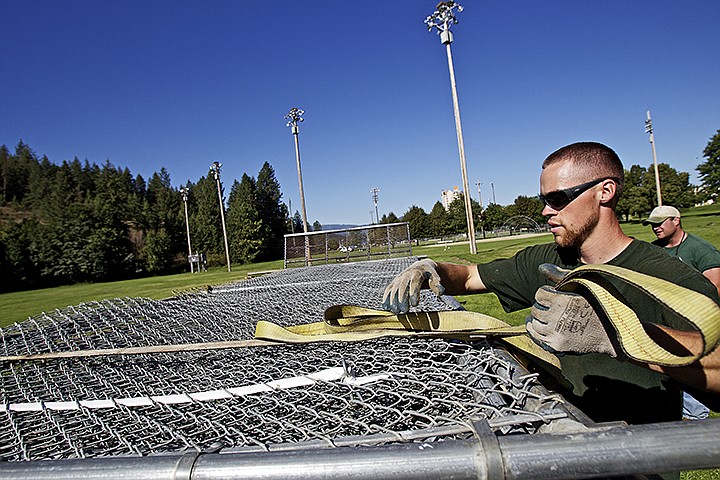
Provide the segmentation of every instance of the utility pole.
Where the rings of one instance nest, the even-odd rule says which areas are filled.
[[[291,229],[291,233],[294,234],[294,216],[292,212],[292,203],[290,199],[288,200],[289,206],[289,217]]]
[[[492,195],[493,200],[493,204],[496,204],[495,191],[494,187],[494,183],[491,183]]]
[[[376,223],[380,224],[379,223],[378,204],[378,192],[381,190],[377,187],[375,187],[369,191],[372,193],[372,198],[374,202],[375,210],[375,215]]]
[[[289,120],[286,125],[291,128],[292,133],[294,137],[298,177],[299,191],[301,201],[301,205],[303,226],[303,230],[305,234],[309,231],[306,210],[302,176],[300,159],[299,142],[299,128],[298,123],[305,121],[302,117],[305,111],[297,108],[292,108],[284,118]],[[305,265],[308,266],[311,262],[311,257],[309,237],[306,235],[304,236],[305,254]]]
[[[223,231],[224,242],[226,257],[228,272],[231,272],[231,266],[227,234],[224,213],[224,205],[220,180],[220,173],[222,164],[216,161],[210,166],[210,171],[214,176],[216,182],[218,194],[221,219]]]
[[[302,117],[304,111],[297,108],[292,108],[284,118],[289,120],[285,126],[291,127],[294,138],[296,155],[296,160],[298,176],[299,190],[300,197],[304,232],[308,233],[308,226],[302,177],[299,147],[299,128],[298,123],[305,121]]]
[[[431,32],[435,27],[440,35],[440,40],[446,47],[451,86],[458,145],[463,185],[469,245],[471,254],[477,254],[474,225],[472,214],[463,138],[454,69],[451,50],[451,44],[453,40],[453,36],[450,30],[451,26],[458,23],[454,13],[454,8],[461,12],[463,7],[451,0],[438,3],[436,12],[426,18],[425,22]]]
[[[484,240],[486,238],[485,234],[484,225],[484,221],[483,217],[484,215],[483,210],[483,206],[481,190],[482,181],[481,183],[479,179],[476,183],[478,189],[479,201],[480,211],[478,219],[480,225],[480,229]]]
[[[191,269],[191,273],[194,273],[194,268],[193,263],[191,258],[192,254],[190,234],[189,223],[188,208],[187,204],[189,191],[189,187],[183,187],[179,189],[184,203],[184,211],[186,223],[187,236],[188,252],[188,258],[190,265]]]
[[[649,134],[649,140],[651,144],[654,165],[656,185],[657,196],[658,206],[662,206],[662,202],[660,180],[656,152],[652,122],[649,109],[647,112],[647,118],[645,122],[645,132]]]

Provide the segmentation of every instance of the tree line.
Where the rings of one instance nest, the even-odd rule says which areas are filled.
[[[40,157],[21,140],[12,154],[5,145],[0,146],[0,292],[84,282],[106,281],[186,271],[188,254],[183,199],[178,188],[173,187],[168,172],[164,167],[147,180],[107,161],[101,165],[75,159],[54,165],[46,156]],[[283,203],[281,189],[270,164],[265,162],[255,178],[244,173],[240,181],[233,180],[227,198],[226,222],[231,263],[248,263],[282,258],[284,234],[303,232],[302,220],[297,210],[291,217],[288,206]],[[224,246],[216,180],[209,175],[188,183],[187,209],[193,253],[205,252],[210,265],[225,264]],[[689,173],[677,171],[667,164],[659,164],[663,203],[687,208],[701,201],[717,201],[720,190],[720,133],[719,129],[702,153],[706,161],[696,166],[702,184],[697,188],[689,184]],[[399,219],[393,212],[383,215],[380,223],[408,222],[412,238],[442,237],[466,232],[464,200],[462,194],[445,209],[438,200],[429,213],[414,204]],[[654,168],[632,165],[625,173],[625,190],[616,211],[626,219],[644,217],[656,204]],[[512,205],[504,206],[492,203],[482,210],[477,200],[470,200],[477,230],[500,229],[512,217],[525,216],[543,225],[542,204],[536,196],[518,196]],[[322,230],[322,225],[316,220],[310,230]]]
[[[720,129],[708,142],[702,156],[707,160],[696,167],[701,181],[700,185],[696,187],[690,184],[688,172],[679,172],[666,163],[658,163],[662,203],[680,208],[690,207],[702,202],[716,202],[720,194]],[[447,211],[438,200],[429,213],[414,204],[400,217],[391,212],[382,216],[380,223],[408,222],[412,238],[434,238],[465,233],[467,229],[463,194],[461,193],[449,206]],[[619,215],[627,221],[633,218],[644,218],[657,204],[656,183],[654,166],[646,167],[632,165],[625,173],[624,189],[616,210]],[[484,210],[476,200],[471,200],[473,216],[477,230],[494,230],[502,228],[510,218],[520,216],[527,217],[541,225],[545,223],[545,219],[542,215],[543,204],[538,197],[518,196],[513,204],[505,206],[491,203]]]
[[[12,154],[5,145],[0,147],[0,162],[2,178],[0,204],[0,291],[40,288],[80,282],[107,281],[186,271],[188,250],[183,198],[178,188],[173,188],[168,171],[164,167],[145,181],[141,175],[134,176],[127,168],[116,167],[108,161],[101,165],[77,159],[54,164],[45,157],[39,158],[32,149],[21,141]],[[232,182],[227,199],[226,222],[230,255],[232,263],[245,263],[283,258],[283,235],[293,230],[302,232],[302,222],[298,225],[299,213],[291,220],[272,166],[266,161],[255,178],[244,173],[241,180]],[[205,252],[210,264],[225,263],[224,246],[217,183],[212,174],[188,183],[187,203],[192,252]]]

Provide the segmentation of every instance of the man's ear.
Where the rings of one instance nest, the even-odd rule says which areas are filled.
[[[601,203],[608,203],[613,201],[617,201],[616,195],[617,191],[617,185],[614,180],[608,179],[602,183],[602,188]]]

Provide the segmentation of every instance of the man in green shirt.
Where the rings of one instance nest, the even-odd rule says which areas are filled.
[[[664,248],[667,253],[681,260],[699,271],[714,284],[720,294],[720,251],[711,244],[702,238],[687,232],[682,228],[681,215],[677,208],[667,205],[655,207],[647,219],[643,221],[643,225],[650,225],[658,239],[651,243]],[[710,409],[686,392],[683,392],[683,419],[707,419]]]
[[[643,221],[643,225],[651,225],[657,239],[652,244],[665,248],[666,252],[673,256],[680,258],[683,262],[697,269],[714,284],[720,293],[720,251],[714,246],[702,238],[685,231],[682,226],[681,214],[675,207],[664,205],[655,208],[647,219]]]
[[[476,266],[436,263],[429,259],[417,262],[395,278],[385,290],[383,307],[399,314],[418,304],[420,288],[430,288],[437,296],[445,293],[453,295],[494,292],[507,312],[534,306],[527,327],[531,337],[549,351],[571,353],[561,356],[562,378],[553,386],[595,421],[625,420],[630,424],[680,420],[681,400],[679,387],[671,378],[720,394],[720,353],[716,351],[687,367],[666,367],[622,360],[602,325],[594,329],[605,334],[604,341],[560,331],[553,319],[567,312],[570,301],[577,303],[579,298],[590,308],[584,297],[555,291],[538,268],[542,263],[553,263],[566,269],[585,264],[613,264],[663,278],[701,293],[718,302],[718,292],[709,281],[693,269],[654,246],[632,239],[623,233],[614,210],[622,190],[624,170],[618,155],[607,146],[592,142],[580,142],[558,149],[544,161],[540,178],[541,198],[545,204],[543,211],[554,237],[554,243],[529,247],[512,257]],[[702,341],[696,332],[686,330],[674,313],[618,282],[616,286],[644,323],[649,335],[669,347],[668,342],[693,352],[701,350]]]

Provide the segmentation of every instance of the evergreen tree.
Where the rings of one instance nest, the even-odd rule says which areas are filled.
[[[411,238],[424,238],[430,236],[430,222],[428,216],[424,210],[420,207],[413,205],[402,217],[402,221],[408,222]]]
[[[294,231],[296,233],[303,233],[304,229],[302,218],[301,214],[296,210],[295,214],[294,214],[292,219]]]
[[[258,254],[258,260],[272,260],[282,258],[283,254],[284,236],[288,232],[287,223],[288,211],[282,200],[282,194],[273,169],[269,163],[265,162],[258,174],[256,183],[257,197],[257,208],[263,221],[263,230],[259,238],[263,243],[262,251]]]
[[[632,165],[629,170],[625,170],[623,191],[622,192],[616,210],[619,215],[623,215],[627,221],[631,215],[638,216],[644,215],[651,210],[651,197],[653,193],[645,183],[647,168],[636,165]]]
[[[190,227],[193,247],[196,252],[204,252],[210,255],[221,255],[224,248],[223,244],[221,220],[218,203],[218,194],[215,180],[209,177],[201,177],[197,184],[190,187],[189,204]]]
[[[507,217],[520,216],[525,216],[540,224],[545,223],[545,218],[541,213],[544,207],[542,201],[536,197],[518,196],[515,200],[513,204],[506,207]]]
[[[442,237],[450,234],[450,226],[448,213],[440,201],[437,201],[434,205],[429,215],[430,231],[431,236]]]
[[[388,214],[383,214],[379,223],[382,224],[387,224],[396,223],[400,220],[399,219],[393,212],[389,212]]]
[[[322,224],[318,221],[320,220],[315,220],[313,223],[312,227],[312,231],[314,232],[318,232],[323,230]]]
[[[696,167],[701,181],[702,195],[703,200],[717,201],[720,194],[720,130],[718,130],[708,143],[703,152],[703,156],[707,160]]]
[[[257,207],[258,203],[257,198],[259,194],[255,180],[244,173],[240,183],[234,181],[230,192],[227,218],[228,238],[231,257],[233,262],[252,263],[262,252],[263,246],[262,232],[267,231],[261,213]]]
[[[508,218],[507,213],[504,207],[498,204],[492,203],[485,210],[483,215],[485,228],[488,230],[493,230],[501,227]]]
[[[153,174],[147,184],[143,212],[145,231],[145,238],[140,249],[140,257],[145,268],[150,273],[156,274],[170,272],[174,257],[184,257],[184,215],[182,200],[178,191],[172,187],[170,175],[164,167],[159,171]],[[130,199],[138,198],[137,182],[128,175],[130,184],[132,188],[128,195]]]
[[[448,220],[450,231],[451,233],[456,234],[467,232],[467,221],[465,211],[464,195],[461,193],[449,204],[448,211]]]

